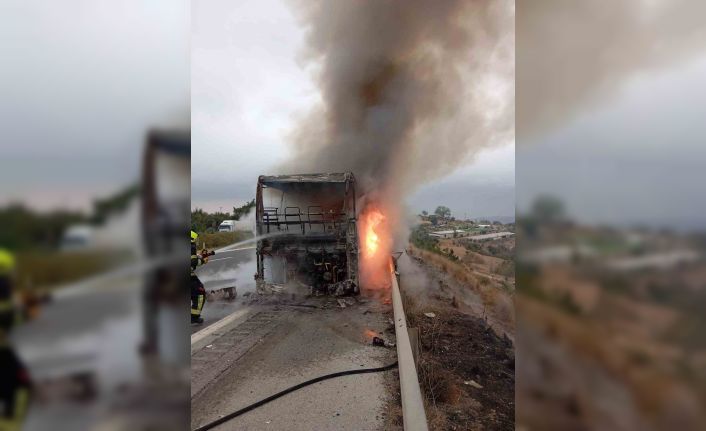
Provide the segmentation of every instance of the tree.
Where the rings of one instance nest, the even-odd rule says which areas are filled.
[[[248,202],[244,205],[240,207],[234,207],[233,210],[233,219],[236,220],[240,220],[241,217],[248,214],[251,210],[251,209],[255,207],[255,199],[252,199],[252,200]]]
[[[424,217],[428,216],[428,212],[425,210],[424,209],[421,213],[423,217],[424,215]]]
[[[133,184],[107,197],[94,200],[93,207],[93,214],[91,218],[93,223],[98,224],[104,223],[112,214],[120,213],[126,210],[133,199],[138,198],[140,191],[138,184]]]
[[[217,212],[215,213],[208,213],[199,208],[197,208],[191,212],[191,229],[199,233],[203,233],[205,232],[210,233],[215,232],[222,221],[230,218],[230,214]]]
[[[0,208],[0,244],[4,247],[14,250],[46,248],[54,248],[58,246],[65,231],[69,226],[78,223],[85,223],[89,221],[89,217],[83,213],[67,210],[55,210],[47,213],[43,212],[37,212],[20,204],[12,204]]]
[[[233,207],[233,214],[226,212],[221,212],[209,213],[199,208],[195,208],[191,213],[191,229],[200,233],[212,233],[217,231],[220,224],[225,220],[233,219],[234,220],[239,220],[250,212],[255,205],[255,201],[253,198],[252,200],[239,207]]]
[[[439,216],[440,218],[445,219],[449,218],[451,215],[451,211],[448,207],[444,206],[438,206],[435,211],[435,214]]]

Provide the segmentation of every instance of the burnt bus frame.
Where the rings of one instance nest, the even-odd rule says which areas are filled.
[[[300,226],[301,234],[287,233],[288,241],[307,243],[306,229],[308,223],[310,231],[312,225],[324,224],[324,230],[327,223],[337,224],[335,220],[326,221],[322,214],[310,213],[312,206],[308,207],[308,211],[305,215],[300,209],[297,214],[287,213],[287,209],[297,207],[285,207],[285,214],[277,214],[273,216],[265,211],[263,200],[263,189],[268,188],[272,184],[318,183],[325,184],[345,183],[343,199],[344,203],[344,211],[338,215],[346,215],[346,259],[348,279],[352,280],[355,286],[355,293],[359,293],[358,278],[358,244],[355,176],[350,172],[345,173],[325,174],[312,174],[269,176],[259,175],[256,192],[256,235],[259,237],[270,233],[274,230],[281,231],[283,226],[288,230],[290,226]],[[268,253],[264,250],[269,244],[269,240],[257,240],[256,246],[257,282],[264,282],[264,258]],[[336,238],[323,238],[313,239],[313,243],[335,242]],[[318,220],[311,220],[312,215],[323,216]],[[307,220],[301,219],[303,215],[307,216]],[[298,220],[289,220],[297,216]]]

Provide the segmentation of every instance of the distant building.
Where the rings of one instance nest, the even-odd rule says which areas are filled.
[[[612,270],[621,271],[631,271],[651,269],[660,270],[666,270],[671,269],[680,265],[691,263],[697,261],[703,257],[694,250],[671,250],[669,251],[652,253],[647,255],[632,257],[625,257],[613,259],[606,262],[606,266]]]
[[[574,255],[574,250],[572,246],[568,245],[557,245],[555,246],[548,246],[529,250],[519,255],[520,260],[527,263],[541,264],[558,263],[568,263]]]
[[[468,239],[475,242],[488,240],[492,240],[500,238],[514,235],[514,233],[510,232],[494,232],[496,233],[491,233],[479,235],[476,235],[468,237]]]
[[[428,234],[433,237],[440,238],[455,238],[468,236],[469,232],[461,230],[445,230],[441,231],[438,231]]]
[[[519,256],[520,260],[527,263],[541,264],[562,263],[568,263],[577,258],[584,259],[592,259],[596,258],[597,254],[593,248],[585,245],[554,245],[534,249],[526,251]]]

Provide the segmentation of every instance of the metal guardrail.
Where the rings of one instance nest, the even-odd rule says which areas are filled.
[[[392,289],[392,299],[396,337],[401,398],[403,414],[404,431],[428,431],[427,421],[423,402],[409,336],[396,272],[391,271]]]

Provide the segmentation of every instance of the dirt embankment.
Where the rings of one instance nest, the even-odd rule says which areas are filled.
[[[663,302],[649,300],[647,296],[639,297],[641,277],[649,279],[654,277],[653,273],[631,274],[626,282],[610,278],[615,274],[607,274],[602,282],[599,275],[587,276],[590,272],[547,266],[533,275],[523,275],[527,280],[516,299],[516,305],[522,320],[518,326],[517,350],[522,358],[518,365],[517,398],[518,406],[517,415],[518,425],[525,429],[544,429],[548,430],[579,429],[653,430],[658,429],[704,429],[703,385],[696,368],[691,369],[687,353],[672,331],[683,317],[678,307],[670,307]],[[678,277],[673,273],[668,286],[672,295],[679,295]]]
[[[409,326],[418,328],[420,345],[418,368],[420,382],[425,398],[427,416],[431,430],[514,430],[514,347],[511,338],[514,331],[514,313],[509,313],[509,317],[495,325],[489,323],[490,308],[507,298],[512,307],[512,297],[506,292],[489,293],[485,290],[495,288],[479,284],[472,274],[454,274],[454,270],[462,270],[449,261],[430,261],[403,256],[400,261],[401,283]]]
[[[493,279],[470,269],[462,263],[450,261],[443,256],[410,246],[406,254],[399,261],[403,287],[408,294],[425,303],[450,304],[464,314],[481,317],[500,335],[506,335],[514,340],[515,315],[513,299],[514,293],[514,277],[509,284]]]

